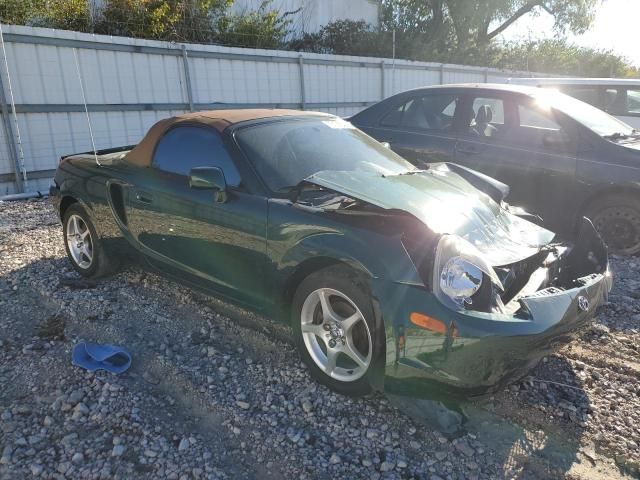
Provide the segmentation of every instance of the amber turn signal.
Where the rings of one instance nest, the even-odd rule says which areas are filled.
[[[447,330],[447,325],[443,322],[439,320],[421,313],[415,312],[410,313],[410,320],[414,325],[439,333],[446,334]]]

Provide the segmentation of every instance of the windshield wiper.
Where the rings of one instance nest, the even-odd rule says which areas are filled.
[[[619,132],[615,132],[615,133],[609,135],[605,135],[604,138],[610,140],[614,140],[630,138],[632,136],[630,135]]]
[[[413,170],[410,170],[400,174],[397,174],[401,176],[408,175],[412,175],[419,174],[423,173],[427,171],[426,169],[417,169]]]

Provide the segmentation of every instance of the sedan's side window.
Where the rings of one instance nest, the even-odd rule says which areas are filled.
[[[401,127],[405,129],[428,131],[447,131],[452,130],[455,112],[458,104],[458,99],[455,95],[442,93],[444,94],[431,94],[412,98],[400,105],[393,108],[381,121],[381,126],[394,127]]]
[[[516,114],[516,128],[510,129],[507,141],[512,144],[522,147],[532,148],[550,153],[556,153],[567,151],[570,147],[571,139],[558,122],[552,109],[547,109],[533,102],[517,103]]]
[[[505,131],[505,107],[504,102],[501,98],[483,97],[476,97],[465,115],[465,125],[467,133],[472,136],[493,138],[502,136]]]
[[[624,88],[608,87],[605,91],[605,111],[612,115],[624,115],[627,111],[627,93]]]
[[[634,116],[640,116],[640,88],[627,88],[626,110],[626,114]]]
[[[221,168],[224,174],[228,185],[238,187],[241,182],[240,175],[234,163],[225,146],[219,133],[211,129],[199,127],[184,126],[171,129],[160,139],[154,153],[153,162],[154,167],[166,172],[187,176],[192,168],[209,166]]]

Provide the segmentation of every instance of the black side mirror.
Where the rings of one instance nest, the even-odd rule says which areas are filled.
[[[227,199],[227,185],[223,171],[218,167],[195,167],[190,170],[189,179],[189,187],[194,189],[203,190],[213,190],[216,194],[216,202],[225,202]]]

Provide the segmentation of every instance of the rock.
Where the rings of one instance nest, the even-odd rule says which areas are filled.
[[[302,403],[302,408],[306,413],[310,413],[313,409],[313,407],[312,403],[308,400],[304,400]]]
[[[466,456],[471,457],[475,454],[475,450],[471,447],[469,445],[466,441],[463,440],[456,443],[455,444],[455,448]]]
[[[113,448],[111,454],[111,456],[115,457],[119,457],[123,455],[126,449],[125,445],[119,444],[115,444]]]
[[[183,451],[188,449],[190,446],[190,444],[189,439],[183,437],[179,444],[178,449],[179,451]]]
[[[81,401],[84,397],[85,395],[83,391],[81,390],[74,390],[69,396],[67,400],[67,402],[73,405],[75,405]]]
[[[395,463],[390,461],[384,461],[380,466],[380,471],[383,472],[387,472],[393,470],[395,467]]]
[[[79,464],[84,462],[84,456],[82,453],[78,452],[72,456],[72,462],[75,464]]]
[[[86,415],[90,412],[89,408],[82,402],[77,404],[73,410],[75,414],[76,413],[82,416]]]
[[[25,416],[31,414],[32,410],[30,406],[26,405],[19,405],[15,410],[15,412],[19,415],[23,415]]]
[[[33,476],[38,476],[42,474],[43,470],[43,466],[39,464],[31,464],[30,466],[30,470]]]
[[[241,408],[245,410],[247,410],[250,408],[250,404],[244,401],[238,400],[237,402],[236,400],[236,405]]]
[[[334,453],[333,453],[330,458],[330,460],[329,460],[331,464],[337,464],[342,462],[341,458],[338,454]]]

